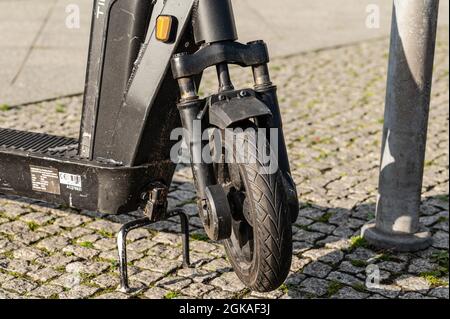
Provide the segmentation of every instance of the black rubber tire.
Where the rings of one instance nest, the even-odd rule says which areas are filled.
[[[242,253],[236,248],[238,244],[236,240],[237,232],[233,227],[232,238],[224,241],[225,249],[229,260],[241,281],[252,290],[260,292],[267,292],[277,289],[285,280],[289,272],[292,260],[292,224],[280,170],[272,173],[262,165],[258,158],[254,158],[250,163],[235,163],[234,171],[238,170],[240,174],[231,174],[235,180],[237,175],[241,178],[239,182],[245,188],[246,204],[246,219],[251,218],[251,228],[253,232],[253,249],[251,260],[244,258]],[[250,149],[256,150],[257,143],[253,143],[248,140],[245,132],[235,134],[236,140],[244,141],[246,146]],[[239,125],[244,129],[251,127],[257,130],[253,123],[248,121]]]

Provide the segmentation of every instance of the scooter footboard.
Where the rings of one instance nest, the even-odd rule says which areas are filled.
[[[74,139],[37,133],[25,132],[7,129],[0,129],[0,193],[27,197],[80,209],[90,210],[110,214],[124,213],[136,210],[142,202],[141,195],[151,181],[158,180],[165,183],[169,183],[173,174],[175,166],[171,161],[161,161],[146,165],[133,167],[125,167],[112,162],[92,161],[80,158],[77,154],[78,141]]]

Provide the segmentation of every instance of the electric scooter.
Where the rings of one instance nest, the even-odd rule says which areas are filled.
[[[189,227],[187,215],[181,210],[168,211],[167,196],[176,165],[170,153],[177,142],[171,139],[171,131],[182,126],[188,147],[197,195],[198,212],[210,240],[223,242],[229,260],[239,278],[251,289],[262,292],[273,290],[280,286],[286,278],[290,269],[292,252],[292,223],[298,216],[298,202],[295,184],[291,177],[276,90],[270,79],[268,48],[262,40],[243,44],[238,42],[231,0],[95,0],[94,5],[79,139],[8,129],[0,129],[0,193],[24,196],[81,209],[116,214],[142,210],[146,217],[124,224],[117,238],[122,291],[129,291],[127,270],[126,237],[131,230],[175,216],[180,216],[183,239],[183,265],[189,268]],[[219,87],[217,94],[202,99],[197,95],[204,69],[216,67]],[[253,70],[254,88],[234,89],[228,68],[230,64]],[[270,165],[261,160],[262,153],[277,154],[270,157]],[[216,155],[214,161],[205,160],[205,149]],[[213,129],[214,133],[204,138],[199,132]],[[243,149],[246,155],[243,161],[236,161]]]

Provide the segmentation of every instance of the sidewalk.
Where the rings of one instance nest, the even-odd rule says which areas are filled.
[[[64,96],[81,93],[83,89],[92,4],[92,0],[0,0],[0,104],[15,105]],[[340,0],[338,6],[335,0],[312,1],[308,0],[233,0],[239,35],[242,42],[258,39],[264,39],[269,43],[272,57],[284,56],[306,51],[352,43],[388,35],[390,26],[391,6],[392,2],[384,0]],[[81,29],[68,29],[65,25],[67,14],[65,10],[68,4],[79,5],[81,17]],[[368,4],[378,4],[380,9],[380,29],[368,29],[365,24],[367,16],[366,9]],[[441,1],[440,25],[448,25],[448,1]]]
[[[207,240],[194,203],[196,196],[189,167],[179,169],[171,186],[169,207],[185,208],[190,216],[193,269],[181,268],[181,253],[178,220],[163,221],[147,229],[134,230],[129,237],[129,271],[132,287],[138,289],[132,296],[116,292],[118,284],[117,253],[114,236],[123,223],[140,215],[135,212],[125,215],[115,216],[84,211],[78,212],[59,206],[16,197],[0,196],[0,298],[282,298],[339,298],[343,299],[418,298],[449,298],[448,278],[449,218],[448,176],[449,134],[449,89],[448,29],[441,28],[438,36],[430,111],[430,119],[420,221],[433,232],[433,247],[414,253],[395,253],[372,248],[359,236],[361,226],[374,217],[378,178],[387,66],[388,38],[374,40],[318,52],[310,52],[284,58],[274,58],[271,64],[273,80],[278,86],[285,133],[293,177],[297,184],[301,208],[293,230],[294,250],[291,271],[285,285],[269,294],[251,292],[243,286],[231,269],[221,244]],[[82,95],[28,105],[0,112],[0,126],[77,137],[81,113]],[[231,68],[235,87],[242,87],[251,80],[251,73]],[[218,89],[214,72],[206,72],[202,88],[205,93]],[[368,265],[380,271],[380,286],[366,285]]]

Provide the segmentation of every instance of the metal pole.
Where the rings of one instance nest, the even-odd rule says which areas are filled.
[[[376,220],[365,225],[362,230],[362,236],[371,244],[377,247],[391,249],[398,251],[416,251],[428,247],[432,242],[430,233],[420,225],[419,221],[426,141],[430,100],[439,0],[394,0],[394,8],[392,25],[384,127],[383,132],[381,167],[379,179],[379,192],[376,210]]]

